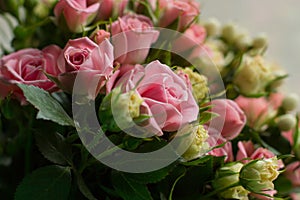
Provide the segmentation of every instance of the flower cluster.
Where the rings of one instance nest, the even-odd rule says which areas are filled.
[[[17,2],[9,0],[10,4],[0,6],[0,13],[5,12],[8,20],[15,20],[14,41],[9,41],[10,48],[0,48],[4,53],[0,60],[0,173],[10,189],[5,189],[0,181],[0,191],[5,190],[4,198],[31,199],[37,196],[46,199],[52,199],[60,195],[58,199],[173,199],[208,199],[264,199],[296,197],[300,184],[300,150],[299,121],[294,111],[297,107],[299,99],[296,94],[285,94],[280,87],[287,75],[278,65],[266,59],[264,53],[267,49],[268,43],[265,36],[252,37],[235,24],[221,25],[217,19],[200,20],[200,4],[194,0],[44,0],[40,3],[28,0]],[[10,182],[11,173],[19,170],[18,165],[25,169]],[[38,187],[29,190],[33,184]]]

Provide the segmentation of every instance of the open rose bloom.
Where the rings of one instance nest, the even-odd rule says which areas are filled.
[[[146,200],[167,199],[171,200],[196,199],[279,199],[298,198],[300,189],[300,144],[299,117],[296,110],[300,98],[293,94],[289,94],[281,87],[287,75],[283,69],[266,58],[265,53],[269,45],[267,39],[261,36],[253,37],[236,24],[222,24],[216,19],[204,20],[201,16],[203,6],[196,0],[45,0],[41,2],[34,0],[7,0],[0,3],[0,199],[30,200],[105,199]],[[227,3],[219,1],[222,8]]]

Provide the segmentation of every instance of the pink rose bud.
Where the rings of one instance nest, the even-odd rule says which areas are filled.
[[[159,0],[159,7],[162,11],[161,13],[162,15],[160,19],[159,26],[164,27],[166,27],[170,25],[178,19],[178,30],[180,31],[182,30],[192,23],[195,18],[200,14],[200,6],[198,2],[194,0]]]
[[[94,3],[90,4],[88,0],[60,0],[56,5],[54,9],[54,14],[58,23],[60,23],[64,20],[68,27],[71,32],[76,32],[74,33],[83,32],[83,28],[87,25],[92,22],[96,15],[100,5],[99,3]]]
[[[294,187],[300,187],[300,162],[298,161],[296,162],[294,162],[290,164],[286,167],[286,169],[284,173],[285,177],[289,179],[292,183]]]
[[[0,98],[6,97],[8,94],[12,93],[15,98],[19,99],[22,103],[26,102],[22,92],[17,86],[19,83],[28,85],[32,85],[43,89],[51,92],[57,89],[56,84],[48,79],[44,73],[47,73],[52,76],[57,76],[59,72],[58,67],[57,69],[56,61],[61,51],[60,47],[53,45],[47,47],[42,50],[34,49],[26,49],[20,50],[9,55],[3,57],[0,61]]]
[[[241,132],[246,123],[246,117],[244,113],[240,108],[234,101],[225,99],[217,99],[219,100],[214,100],[210,103],[213,107],[211,111],[218,114],[219,116],[211,120],[210,123],[213,126],[221,126],[223,127],[221,132],[222,136],[228,140],[231,140],[238,136]]]
[[[194,47],[201,45],[202,45],[206,37],[206,32],[205,28],[197,24],[193,24],[195,25],[192,25],[178,38],[174,41],[173,45],[172,50],[176,52],[182,52],[193,48]]]
[[[153,24],[149,18],[142,15],[127,15],[121,18],[120,18],[112,24],[111,29],[113,37],[112,36],[113,45],[116,47],[114,53],[116,61],[122,64],[136,64],[144,62],[149,52],[152,43],[156,42],[159,36],[159,32],[153,29]]]
[[[100,6],[97,17],[97,20],[107,20],[111,17],[123,16],[125,9],[128,4],[129,0],[93,0],[100,3]]]
[[[118,79],[114,85],[114,89],[121,86],[123,92],[128,92],[135,89],[143,100],[143,102],[140,109],[142,113],[151,116],[144,128],[152,133],[160,136],[164,133],[161,131],[176,131],[188,123],[195,121],[197,119],[199,111],[199,107],[194,99],[190,88],[182,78],[176,74],[166,65],[162,64],[158,61],[155,61],[144,67],[140,65],[136,65],[133,70],[130,65],[125,65],[127,72],[122,72],[123,75]]]
[[[93,98],[99,93],[100,89],[104,86],[105,82],[112,73],[113,69],[113,47],[106,38],[99,46],[87,37],[77,38],[79,39],[70,40],[65,47],[58,60],[58,67],[62,73],[58,77],[62,84],[63,89],[69,92],[73,90],[74,81],[79,72],[82,79],[82,88],[80,88],[80,91],[75,91],[79,93],[83,92],[88,91],[89,97]]]
[[[109,39],[110,37],[110,33],[104,30],[97,30],[97,31],[93,33],[90,37],[94,42],[100,45],[105,39]]]

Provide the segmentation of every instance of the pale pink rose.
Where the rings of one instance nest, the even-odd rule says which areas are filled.
[[[129,0],[89,0],[95,2],[99,2],[100,4],[99,10],[97,16],[97,20],[107,20],[112,17],[119,16],[119,17],[123,16],[125,10],[129,2]]]
[[[177,75],[166,65],[162,64],[158,61],[155,61],[144,67],[140,65],[136,65],[131,71],[129,66],[128,71],[119,78],[114,87],[118,87],[121,86],[123,92],[127,92],[131,90],[135,89],[144,101],[141,106],[141,113],[151,116],[146,125],[145,126],[146,129],[155,134],[160,136],[164,133],[161,131],[176,131],[186,124],[196,120],[199,112],[199,108],[192,94],[191,89],[181,77]]]
[[[278,100],[274,95],[272,100],[272,98],[268,101],[265,97],[255,98],[249,98],[241,96],[239,96],[235,101],[239,106],[245,113],[248,119],[247,123],[250,127],[255,128],[259,128],[263,125],[271,118],[276,114],[276,108],[278,108]]]
[[[54,14],[59,24],[63,19],[66,23],[70,31],[75,32],[83,32],[83,27],[84,27],[93,21],[93,20],[96,16],[98,10],[100,6],[100,4],[96,2],[97,3],[91,3],[90,5],[90,1],[86,0],[59,0],[54,9]]]
[[[110,33],[106,31],[101,29],[102,30],[98,30],[91,35],[90,38],[96,43],[100,45],[105,39],[109,39],[110,37]]]
[[[217,126],[217,127],[222,126],[221,132],[222,136],[228,140],[231,140],[238,136],[241,132],[246,123],[246,117],[244,113],[234,101],[226,99],[218,99],[217,100],[213,100],[210,104],[214,107],[210,110],[214,113],[218,114],[219,116],[212,119],[209,123],[212,127]]]
[[[236,156],[236,160],[239,161],[243,161],[241,162],[247,163],[252,160],[261,159],[267,159],[272,158],[276,156],[274,153],[269,150],[265,148],[260,147],[256,149],[255,150],[254,144],[250,141],[244,141],[246,142],[239,141],[238,144],[238,151]],[[278,161],[279,169],[280,169],[284,167],[282,160],[280,160]]]
[[[159,32],[153,29],[153,25],[151,21],[148,17],[141,15],[125,15],[124,17],[120,18],[112,24],[111,31],[113,36],[112,39],[113,45],[117,47],[114,52],[116,61],[122,64],[138,64],[144,62],[149,52],[151,46],[158,38]]]
[[[234,159],[232,148],[232,145],[230,141],[228,141],[220,135],[217,134],[218,131],[215,129],[211,127],[205,129],[209,130],[208,131],[209,137],[207,141],[209,143],[210,147],[213,147],[218,146],[224,144],[224,146],[217,148],[214,149],[209,152],[208,151],[208,155],[216,156],[218,157],[225,156],[225,162],[232,162]]]
[[[294,187],[300,187],[300,162],[298,161],[296,162],[294,162],[288,165],[287,166],[284,173],[285,177],[289,179],[292,183]]]
[[[192,49],[194,47],[198,47],[196,46],[202,45],[206,37],[206,32],[205,28],[200,25],[196,24],[193,24],[178,38],[173,42],[173,45],[172,50],[176,52],[181,52]]]
[[[283,137],[289,141],[292,147],[294,143],[294,138],[295,128],[289,131],[286,131],[281,133]],[[300,122],[299,120],[298,128],[300,128]]]
[[[0,61],[0,97],[2,98],[12,93],[15,98],[19,99],[22,103],[26,103],[25,98],[20,88],[16,84],[21,84],[32,85],[43,89],[51,92],[57,90],[56,84],[48,79],[45,73],[46,73],[52,76],[57,76],[59,72],[56,63],[57,58],[61,51],[60,47],[52,45],[40,50],[31,48],[20,50],[3,57]]]
[[[271,158],[275,156],[273,152],[272,152],[267,149],[260,147],[256,149],[255,149],[254,145],[251,141],[243,142],[239,141],[238,144],[238,148],[239,148],[236,159],[238,161],[246,162],[245,163],[250,161],[250,160],[260,159],[267,158],[265,159]],[[242,160],[245,159],[247,158],[251,159],[249,160]]]
[[[58,78],[61,83],[61,88],[71,93],[73,89],[74,82],[79,72],[80,72],[80,78],[82,78],[82,90],[88,90],[88,93],[92,98],[99,93],[100,89],[104,86],[106,80],[111,76],[113,69],[113,47],[107,39],[106,39],[99,45],[94,42],[87,37],[79,38],[78,39],[70,40],[65,47],[60,55],[57,63],[61,73]]]
[[[161,11],[161,15],[162,15],[159,22],[159,26],[164,27],[166,27],[170,25],[177,20],[178,20],[178,30],[181,31],[193,22],[193,21],[200,13],[200,7],[199,3],[195,0],[159,0],[159,7]]]

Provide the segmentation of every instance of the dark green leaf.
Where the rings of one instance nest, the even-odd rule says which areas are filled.
[[[146,185],[138,183],[132,180],[125,176],[125,174],[120,172],[114,172],[112,175],[112,183],[117,193],[125,200],[151,200],[152,198],[148,189]]]
[[[73,121],[68,115],[62,107],[49,93],[44,90],[37,87],[27,85],[19,84],[17,85],[22,89],[27,100],[36,107],[39,111],[37,118],[41,119],[50,120],[64,126],[74,126],[74,122]]]
[[[35,134],[35,137],[38,148],[45,158],[52,162],[56,164],[65,165],[71,162],[71,150],[70,146],[66,143],[63,137],[59,134],[58,133],[46,132],[40,133],[40,132]]]
[[[40,168],[35,171],[31,174],[25,177],[21,183],[18,187],[15,194],[15,200],[54,200],[52,199],[59,200],[66,200],[68,197],[71,185],[71,176],[70,169],[65,167],[55,166],[48,166],[46,167]]]
[[[143,173],[142,174],[140,173],[132,174],[134,173],[124,173],[124,176],[129,179],[136,182],[143,184],[156,183],[160,181],[166,177],[173,168],[174,166],[174,164],[172,164],[164,168],[153,172]]]
[[[82,177],[82,176],[77,174],[76,176],[77,178],[77,184],[79,189],[84,196],[89,200],[97,200],[91,192],[84,181]]]

